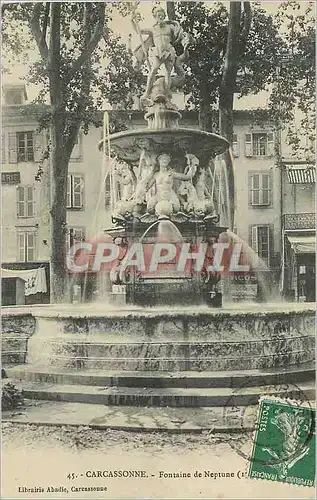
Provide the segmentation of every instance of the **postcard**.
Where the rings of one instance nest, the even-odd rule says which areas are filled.
[[[315,498],[315,182],[315,4],[294,0],[277,2],[155,1],[2,2],[2,110],[1,133],[2,247],[1,273],[2,289],[2,495],[3,499],[151,498],[254,499]]]

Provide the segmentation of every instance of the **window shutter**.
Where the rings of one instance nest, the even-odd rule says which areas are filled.
[[[267,136],[268,152],[268,156],[274,156],[274,148],[275,144],[274,137],[274,133],[268,133]]]
[[[258,227],[256,226],[252,226],[251,231],[251,246],[255,252],[258,252]]]
[[[25,233],[22,233],[18,234],[18,260],[21,261],[25,261]]]
[[[110,178],[110,174],[109,172],[105,180],[105,205],[107,209],[110,206],[111,194]]]
[[[253,197],[253,191],[252,193],[253,183],[252,174],[249,173],[248,178],[248,185],[249,201],[249,205],[252,205]]]
[[[33,217],[34,215],[34,188],[30,186],[29,186],[25,189],[27,189],[27,216],[29,217]]]
[[[273,191],[272,172],[271,172],[269,173],[268,174],[268,203],[270,206],[273,202]]]
[[[85,235],[85,230],[82,228],[74,228],[73,231],[73,237],[75,241],[82,241],[84,239]]]
[[[260,203],[260,198],[259,200],[260,192],[260,175],[258,174],[252,174],[251,177],[251,205],[253,205],[258,206]]]
[[[25,190],[24,186],[19,186],[17,189],[17,216],[20,217],[25,217]]]
[[[69,226],[66,238],[66,242],[68,245],[70,249],[73,245],[73,228],[70,228]]]
[[[34,161],[38,163],[39,162],[41,161],[43,153],[44,148],[43,135],[42,133],[36,133],[35,132],[33,141],[34,155]]]
[[[267,173],[262,173],[261,178],[261,191],[260,189],[261,195],[260,204],[263,205],[269,205],[270,203],[270,175]]]
[[[267,264],[268,268],[270,266],[271,250],[271,233],[270,226],[267,226],[267,233],[268,249],[268,255]]]
[[[30,232],[28,233],[26,233],[27,243],[27,260],[29,261],[33,261],[35,258],[35,234]]]
[[[234,157],[239,157],[239,139],[238,135],[234,133],[233,135],[232,148],[232,152]]]
[[[246,157],[250,157],[253,156],[252,153],[252,134],[245,134],[245,155]]]
[[[72,177],[69,173],[68,175],[67,182],[67,208],[71,208],[71,200],[72,182]]]
[[[83,186],[84,182],[82,176],[77,176],[73,175],[73,208],[82,208],[83,206]]]
[[[17,163],[17,138],[16,133],[9,133],[9,137],[8,135],[9,141],[9,163]]]
[[[5,136],[3,133],[1,136],[1,164],[4,164],[5,162]]]
[[[34,156],[35,144],[34,132],[33,131],[29,131],[24,134],[25,148],[25,156],[24,161],[34,162],[35,160]]]

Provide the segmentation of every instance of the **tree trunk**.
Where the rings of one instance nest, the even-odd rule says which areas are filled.
[[[105,13],[105,2],[98,2],[98,23],[92,22],[91,15],[91,2],[84,2],[84,30],[85,34],[82,51],[72,65],[67,78],[61,74],[61,20],[61,12],[62,4],[58,2],[50,2],[45,4],[43,13],[43,2],[38,2],[34,4],[33,14],[30,20],[30,27],[42,58],[49,79],[50,101],[52,113],[50,126],[51,130],[51,161],[52,187],[51,230],[51,302],[63,302],[66,298],[67,271],[66,264],[67,202],[67,194],[68,166],[71,153],[75,144],[82,121],[83,114],[88,103],[91,81],[91,56],[104,33]],[[71,121],[67,120],[64,103],[67,97],[68,86],[72,84],[72,80],[82,68],[83,69],[81,89],[77,104],[77,108],[74,112]],[[49,37],[49,47],[46,42],[48,22],[50,22]]]
[[[219,133],[227,139],[232,146],[233,138],[233,111],[234,95],[236,88],[237,75],[240,55],[244,53],[247,40],[251,24],[251,7],[249,1],[242,2],[244,6],[243,21],[241,25],[241,2],[231,0],[230,5],[228,34],[223,73],[219,91]],[[229,150],[224,153],[224,160],[226,164],[226,172],[228,187],[228,201],[229,205],[228,209],[229,217],[228,226],[232,231],[234,222],[234,213],[235,209],[234,204],[235,195],[234,184],[234,172],[230,152]]]
[[[174,21],[176,19],[175,10],[175,5],[174,1],[168,1],[166,2],[167,14],[168,18],[170,21]]]
[[[53,187],[53,200],[51,212],[51,300],[55,303],[66,301],[66,282],[67,270],[65,265],[66,251],[66,216],[67,218],[66,201],[67,177],[67,163],[64,161],[62,148],[55,145],[52,151]],[[52,131],[52,135],[57,136],[56,128],[53,123]]]
[[[51,157],[53,177],[53,198],[51,212],[51,302],[63,302],[65,299],[65,285],[66,281],[65,264],[65,239],[66,220],[67,176],[67,165],[63,149],[64,116],[62,104],[62,97],[60,67],[60,11],[61,7],[60,3],[51,3],[50,30],[50,59],[49,63],[50,95],[52,110],[52,122],[51,126],[52,142],[52,153]]]
[[[252,15],[250,1],[243,2],[244,9],[243,16],[241,14],[241,2],[235,1],[230,2],[229,21],[229,26],[223,73],[219,91],[219,128],[220,134],[226,138],[232,145],[233,131],[233,111],[234,95],[236,88],[237,75],[239,64],[239,56],[244,53],[251,24]]]
[[[213,126],[212,115],[210,107],[210,100],[208,95],[204,90],[202,87],[200,90],[199,114],[199,125],[200,129],[205,131],[212,132],[213,130]]]
[[[238,65],[238,59],[240,51],[239,42],[241,11],[241,2],[230,2],[229,23],[228,35],[222,79],[219,91],[219,130],[221,135],[224,136],[232,145],[233,127],[233,107],[234,95],[236,84]]]

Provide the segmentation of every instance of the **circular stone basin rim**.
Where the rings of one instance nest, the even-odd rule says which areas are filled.
[[[217,134],[212,133],[195,129],[183,128],[175,129],[161,129],[157,130],[145,129],[129,130],[116,133],[109,136],[110,143],[113,147],[117,147],[121,148],[127,152],[135,150],[135,156],[137,151],[141,152],[144,147],[146,150],[146,141],[155,141],[155,149],[168,150],[177,148],[182,149],[188,153],[192,153],[199,157],[199,153],[204,153],[208,152],[212,157],[225,152],[230,146],[229,142],[223,137]],[[101,151],[103,147],[103,140],[101,140],[98,146]]]
[[[85,319],[94,318],[98,319],[105,318],[109,319],[124,318],[128,319],[147,318],[167,318],[172,320],[179,319],[191,319],[208,318],[212,319],[223,318],[238,318],[242,319],[247,317],[254,318],[263,318],[268,317],[276,319],[289,316],[315,316],[315,308],[307,304],[307,307],[286,307],[282,305],[277,308],[252,307],[240,309],[219,309],[199,308],[198,310],[188,309],[170,308],[166,311],[164,308],[112,309],[101,311],[100,309],[94,310],[89,310],[86,306],[85,308],[77,307],[71,308],[70,306],[68,311],[64,311],[48,308],[44,310],[37,310],[29,311],[33,317],[52,319],[80,318]],[[11,315],[8,311],[5,315]]]

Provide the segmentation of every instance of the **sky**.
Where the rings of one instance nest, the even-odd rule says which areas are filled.
[[[115,32],[119,33],[124,41],[128,43],[130,33],[131,35],[131,44],[134,48],[139,42],[138,36],[134,31],[131,24],[130,18],[123,18],[120,14],[116,13],[113,18],[113,21],[111,27]],[[269,95],[265,92],[258,96],[251,96],[239,100],[235,99],[235,108],[237,109],[254,108],[259,106],[259,99],[265,107],[268,96]],[[27,74],[28,67],[21,65],[15,65],[14,70],[9,74],[5,74],[3,77],[3,83],[8,84],[21,83],[21,79]],[[139,10],[144,19],[140,24],[144,28],[152,26],[152,17],[151,10],[156,2],[142,0],[139,5]],[[260,6],[273,16],[277,11],[280,1],[262,1]],[[37,91],[36,87],[32,86],[27,87],[28,98],[30,102],[36,97]],[[30,53],[30,60],[34,61],[37,57],[37,54]],[[304,8],[309,3],[305,1],[300,1]],[[229,5],[230,2],[223,1],[224,5]],[[165,7],[166,2],[161,2],[162,6]],[[215,3],[213,2],[205,2],[208,3]]]

